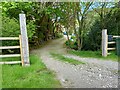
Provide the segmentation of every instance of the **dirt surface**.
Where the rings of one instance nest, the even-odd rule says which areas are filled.
[[[45,63],[48,69],[49,69],[55,72],[57,78],[61,83],[61,85],[65,88],[117,88],[118,86],[118,63],[113,61],[103,60],[98,60],[94,58],[80,58],[80,57],[68,54],[67,55],[67,51],[63,44],[65,42],[65,38],[61,38],[61,39],[52,40],[52,41],[43,47],[32,51],[31,53],[33,53],[39,56],[43,61],[43,63]],[[50,55],[50,52],[58,53],[62,54],[67,57],[73,58],[80,61],[86,62],[86,64],[76,65],[77,66],[67,63],[56,60],[55,59],[55,58]]]

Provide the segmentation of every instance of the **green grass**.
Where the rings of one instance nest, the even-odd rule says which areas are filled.
[[[20,65],[3,65],[2,68],[2,87],[5,88],[57,88],[61,87],[61,86],[58,80],[55,79],[55,77],[54,73],[47,69],[45,65],[42,63],[41,59],[34,55],[30,55],[31,66],[29,67],[23,67]]]
[[[101,55],[101,51],[81,51],[69,50],[68,53],[71,54],[76,55],[81,57],[92,58],[96,58],[105,60],[109,60],[118,61],[118,56],[114,54],[116,53],[114,52],[110,52],[111,54],[106,57],[104,57]]]
[[[0,88],[2,88],[2,81],[1,83],[2,79],[2,65],[0,63]]]
[[[4,58],[0,59],[0,61],[20,61],[22,59],[20,57],[16,57],[12,58],[14,57],[10,57],[8,58]]]
[[[67,62],[74,65],[85,64],[84,62],[78,61],[74,59],[66,57],[62,56],[64,55],[54,53],[50,53],[53,57],[61,61]]]

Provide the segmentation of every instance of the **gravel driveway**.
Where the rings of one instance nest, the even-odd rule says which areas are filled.
[[[68,54],[67,55],[66,49],[63,45],[63,44],[65,41],[65,39],[63,38],[59,39],[53,40],[52,41],[43,47],[32,51],[31,53],[33,53],[39,56],[41,56],[40,57],[46,65],[48,69],[49,69],[55,72],[57,78],[61,83],[61,85],[65,88],[117,88],[118,86],[118,63],[113,61],[99,60],[98,60],[94,58],[80,58],[80,57]],[[73,58],[81,61],[86,62],[86,64],[84,65],[72,65],[68,63],[63,62],[56,60],[48,53],[53,52],[62,54],[67,57]]]

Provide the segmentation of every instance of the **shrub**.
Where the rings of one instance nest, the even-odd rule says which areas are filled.
[[[7,17],[3,17],[2,20],[2,35],[3,37],[6,36],[4,37],[12,36],[10,37],[18,36],[20,34],[20,30],[18,21],[15,19],[11,19]]]
[[[18,37],[20,34],[20,30],[18,21],[15,19],[11,19],[7,17],[3,17],[2,20],[2,37]],[[18,44],[18,41],[12,41],[14,42],[8,41],[3,41],[2,44],[4,46],[8,45],[6,46],[10,45],[9,46]]]
[[[77,45],[76,41],[73,41],[69,40],[71,41],[66,41],[65,44],[66,46],[72,49],[78,50],[77,49]]]
[[[3,17],[2,20],[2,37],[18,37],[20,34],[20,28],[19,21],[18,20],[13,18],[14,19],[11,19],[7,17]],[[35,32],[35,26],[33,21],[29,21],[27,25],[27,31],[28,37],[30,40],[33,36]],[[10,43],[10,45],[15,45],[15,43]],[[4,43],[3,42],[3,44],[4,44]],[[8,43],[7,44],[8,46]]]
[[[56,33],[55,36],[55,38],[62,38],[63,36],[64,35],[60,33]]]
[[[2,20],[2,35],[0,36],[5,37],[18,37],[20,34],[20,28],[19,21],[18,20],[14,18],[10,19],[9,17],[3,17]],[[29,21],[27,25],[27,32],[29,40],[31,40],[35,32],[35,26],[33,21]],[[12,46],[19,45],[19,41],[11,41],[13,42],[9,41],[2,41],[2,46]]]
[[[96,19],[94,23],[91,27],[91,29],[86,37],[84,38],[83,43],[83,50],[89,50],[96,51],[101,49],[102,32],[102,29],[107,29],[108,33],[107,31],[108,35],[120,35],[120,29],[119,31],[120,27],[120,8],[119,10],[116,6],[116,8],[112,8],[112,11],[107,14],[104,19],[105,23],[104,21],[104,28],[102,28],[101,24],[102,24],[100,19]]]

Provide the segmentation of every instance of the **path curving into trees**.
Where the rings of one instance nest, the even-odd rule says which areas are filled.
[[[68,54],[67,55],[67,50],[64,46],[65,38],[61,38],[59,39],[53,40],[46,45],[41,48],[31,51],[31,53],[33,53],[37,55],[41,58],[42,58],[42,61],[46,64],[47,68],[55,72],[56,76],[56,78],[60,81],[62,86],[65,88],[112,88],[117,88],[118,86],[118,72],[117,74],[118,68],[118,63],[113,61],[98,60],[94,58],[80,58],[80,57]],[[62,54],[67,57],[74,58],[74,59],[86,62],[88,64],[76,65],[72,65],[68,63],[66,63],[56,60],[50,54],[50,52],[53,52]]]

